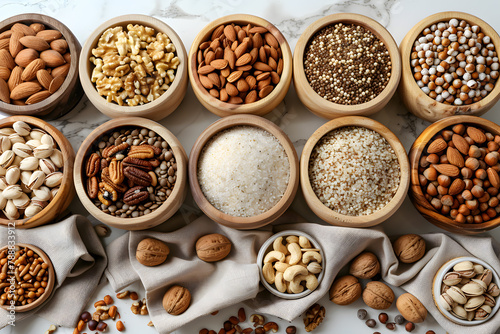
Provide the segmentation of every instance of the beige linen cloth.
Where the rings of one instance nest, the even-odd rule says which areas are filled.
[[[80,215],[74,215],[60,222],[30,229],[15,229],[16,242],[35,245],[45,252],[53,264],[56,277],[55,285],[50,299],[40,306],[31,311],[16,314],[16,323],[34,314],[44,317],[54,324],[67,327],[74,327],[82,311],[90,299],[101,278],[107,263],[105,251],[89,220]],[[8,312],[0,308],[0,329],[8,325]],[[0,230],[0,245],[7,245],[7,228],[3,227]]]
[[[274,232],[291,229],[304,231],[314,237],[322,246],[326,260],[325,275],[317,290],[302,299],[294,300],[282,300],[259,287],[259,270],[255,262],[259,247],[272,233],[264,231],[238,231],[220,226],[204,216],[174,233],[140,232],[131,232],[108,246],[109,263],[106,275],[117,292],[140,278],[147,291],[148,307],[155,327],[161,333],[168,333],[201,316],[242,301],[257,312],[273,315],[290,321],[304,313],[307,308],[327,294],[336,275],[352,259],[362,251],[367,250],[374,252],[380,259],[383,277],[386,282],[401,287],[419,298],[439,324],[450,333],[468,333],[472,328],[475,333],[492,334],[500,327],[500,314],[498,313],[485,323],[471,328],[456,325],[441,315],[432,301],[431,287],[434,275],[444,263],[455,257],[472,255],[484,260],[500,274],[500,248],[492,238],[469,237],[439,233],[422,235],[426,241],[427,252],[421,260],[411,265],[399,263],[392,249],[391,241],[384,232],[376,229],[363,229],[328,226],[311,223],[286,224],[273,226]],[[208,233],[223,233],[233,242],[233,249],[226,260],[213,264],[204,263],[197,258],[194,249],[194,243],[197,238]],[[135,249],[139,241],[148,236],[168,242],[171,250],[168,261],[156,269],[141,266],[135,259]],[[161,298],[169,285],[180,284],[186,286],[192,293],[192,305],[184,314],[177,316],[168,315],[161,306]],[[303,221],[299,218],[288,215],[288,222]],[[122,254],[129,253],[130,259],[124,259]]]

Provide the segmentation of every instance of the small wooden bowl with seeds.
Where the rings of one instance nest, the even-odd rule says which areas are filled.
[[[410,182],[408,156],[398,137],[382,124],[369,118],[357,116],[348,116],[331,120],[316,130],[307,141],[302,152],[300,163],[300,182],[306,202],[313,212],[323,220],[333,225],[352,227],[369,227],[381,223],[394,214],[404,201]]]
[[[316,21],[306,28],[297,42],[293,57],[293,80],[296,92],[300,100],[310,111],[319,116],[328,119],[344,116],[351,116],[358,115],[365,116],[373,114],[380,110],[387,104],[394,94],[399,83],[401,72],[401,60],[397,46],[391,34],[378,22],[368,17],[359,14],[347,13],[340,13],[324,17]],[[334,43],[341,43],[341,52],[334,57],[340,59],[348,57],[355,69],[343,70],[344,64],[334,64],[322,54],[330,52],[319,48],[319,42],[330,33],[341,39],[328,38],[323,41],[323,45],[336,51],[339,45]],[[350,54],[355,51],[345,45],[358,45],[359,38],[365,38],[369,35],[370,41],[367,45],[363,45],[364,51],[356,54]],[[351,83],[355,88],[355,93],[352,87],[345,87],[346,96],[339,94],[338,89],[344,89],[345,83]],[[376,42],[376,55],[368,57],[364,53],[371,51]],[[378,64],[374,61],[374,57],[378,57]],[[375,71],[371,73],[364,73],[369,70]],[[328,72],[331,76],[326,78]],[[334,31],[345,29],[345,31]]]
[[[187,192],[187,156],[179,141],[171,132],[161,125],[149,119],[134,117],[124,117],[111,120],[98,127],[86,137],[77,153],[74,170],[75,186],[77,194],[87,211],[98,220],[110,226],[128,230],[142,230],[156,226],[168,220],[181,207]]]
[[[235,14],[222,17],[210,23],[199,32],[192,44],[188,57],[189,64],[188,73],[193,90],[200,103],[211,112],[221,117],[238,114],[250,114],[262,116],[268,113],[278,106],[287,94],[292,78],[292,56],[289,45],[281,32],[271,23],[260,17],[244,14]]]
[[[0,47],[0,95],[0,110],[13,115],[28,115],[50,119],[54,119],[66,114],[77,105],[83,95],[83,91],[79,81],[78,64],[81,48],[79,41],[69,29],[69,28],[59,21],[47,15],[30,13],[13,16],[1,22],[0,27],[0,44],[7,47]],[[14,87],[25,84],[22,88],[18,88],[12,95]]]

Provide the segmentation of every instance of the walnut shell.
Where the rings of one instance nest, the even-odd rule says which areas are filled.
[[[420,323],[424,321],[427,315],[427,311],[424,305],[413,295],[409,293],[406,293],[397,298],[396,304],[397,308],[403,317],[408,321],[416,323]]]
[[[163,242],[159,240],[151,238],[144,239],[138,244],[136,252],[136,258],[138,262],[146,266],[156,266],[162,264],[166,260],[170,250],[168,246]]]
[[[353,276],[349,275],[345,275],[335,280],[330,290],[329,295],[330,300],[336,304],[341,305],[347,305],[352,303],[358,299],[361,295],[362,289],[361,285],[358,280],[358,279]]]
[[[426,247],[424,239],[420,236],[415,234],[408,234],[400,237],[394,242],[393,247],[395,253],[399,260],[404,263],[413,263],[419,260],[423,257],[425,253]]]
[[[349,273],[354,276],[358,278],[365,279],[371,279],[380,272],[380,263],[377,258],[373,253],[369,252],[363,252],[356,257],[352,262],[350,266]]]
[[[202,260],[206,262],[215,262],[223,259],[230,253],[231,247],[231,243],[228,238],[220,234],[208,234],[198,239],[195,246],[198,257]]]
[[[374,309],[380,310],[384,309],[388,309],[392,304],[395,298],[394,293],[390,287],[383,283],[378,281],[373,281],[368,283],[367,284],[362,295],[364,301],[366,305]]]
[[[190,305],[191,299],[191,295],[188,289],[178,285],[174,285],[168,289],[163,298],[162,304],[164,308],[169,314],[174,315],[179,315],[186,311]]]

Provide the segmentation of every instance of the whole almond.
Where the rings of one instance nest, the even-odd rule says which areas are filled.
[[[251,89],[255,88],[255,86],[257,82],[255,77],[250,75],[245,78],[245,79],[247,82],[249,86],[249,89]]]
[[[250,88],[246,80],[242,78],[237,81],[236,86],[238,90],[238,91],[243,92],[247,92]]]
[[[63,57],[67,63],[71,63],[71,54],[69,52],[65,52],[67,53],[63,54]]]
[[[42,101],[49,97],[51,94],[49,91],[45,90],[43,90],[32,95],[26,100],[26,104],[28,105],[37,103]]]
[[[0,79],[0,100],[6,103],[10,103],[10,92],[7,84],[5,80],[1,78]]]
[[[50,43],[50,47],[51,49],[60,53],[63,54],[65,53],[68,47],[68,44],[66,40],[62,39],[59,39],[55,40]]]
[[[245,53],[236,60],[235,66],[242,66],[246,65],[250,63],[252,59],[252,57],[249,53]]]
[[[480,130],[474,127],[470,126],[468,127],[467,128],[467,133],[472,140],[476,143],[480,144],[484,143],[487,139],[486,140],[486,135]]]
[[[20,43],[23,45],[27,48],[31,48],[37,51],[43,51],[47,49],[50,47],[48,43],[43,39],[39,37],[33,36],[25,36],[19,39]]]
[[[220,37],[223,34],[224,30],[224,25],[220,25],[213,31],[211,36],[211,40],[213,40]]]
[[[47,66],[52,67],[57,67],[62,65],[66,63],[66,62],[60,53],[56,51],[52,50],[46,50],[40,53],[40,58],[46,62]]]
[[[9,49],[10,39],[0,39],[0,49],[7,49],[7,50]]]
[[[21,32],[17,31],[13,31],[9,43],[9,52],[11,53],[12,57],[16,57],[17,54],[23,49],[23,45],[20,43],[20,39],[25,35]]]
[[[229,98],[229,97],[225,88],[222,88],[220,91],[220,100],[224,102],[227,102]]]
[[[33,29],[26,25],[21,23],[15,23],[11,28],[12,31],[15,32],[20,32],[24,35],[29,35],[33,36],[35,35],[35,31]]]
[[[256,70],[265,71],[263,72],[267,71],[271,72],[273,69],[268,65],[262,62],[255,62],[253,65]]]
[[[40,31],[45,30],[45,28],[44,24],[40,23],[33,23],[28,27],[32,28],[35,33],[35,34],[39,32]]]
[[[12,34],[12,30],[7,30],[1,33],[0,34],[0,39],[9,39]]]
[[[448,190],[448,194],[453,196],[458,194],[462,192],[465,188],[465,182],[461,179],[458,178],[453,181]]]
[[[213,87],[213,83],[211,81],[208,77],[204,75],[200,75],[199,78],[202,85],[207,89],[211,89]]]
[[[243,73],[242,71],[234,71],[227,77],[227,81],[231,83],[232,83],[236,81],[240,78]]]
[[[452,141],[455,147],[464,155],[468,155],[469,147],[469,145],[465,139],[461,136],[457,134],[453,134],[452,139]]]
[[[264,34],[264,38],[267,44],[277,49],[279,48],[279,44],[276,38],[269,32]]]
[[[253,28],[249,29],[249,33],[258,33],[262,35],[263,34],[267,33],[269,31],[265,28],[260,26],[255,26],[257,27],[251,27]]]
[[[258,48],[260,48],[263,44],[263,40],[261,34],[257,33],[255,33],[252,37],[252,41],[253,47]]]
[[[22,82],[21,77],[23,70],[23,68],[19,66],[16,66],[12,71],[8,81],[9,90],[11,91],[18,85]]]
[[[238,96],[239,92],[236,87],[232,84],[231,83],[227,83],[225,87],[228,95],[232,97]]]
[[[20,51],[15,58],[15,63],[20,66],[25,68],[26,67],[34,60],[40,57],[37,51],[31,48],[27,48]]]
[[[60,87],[64,81],[65,77],[61,76],[56,76],[58,77],[54,77],[49,86],[49,92],[52,94],[54,94]]]
[[[11,73],[10,69],[4,66],[0,66],[0,78],[2,78],[4,80],[8,80],[9,76],[10,78],[10,73]]]
[[[50,43],[52,41],[58,39],[60,39],[62,36],[61,32],[60,32],[56,30],[46,29],[48,30],[43,30],[36,33],[36,36],[41,38]]]
[[[50,73],[46,70],[44,69],[40,69],[36,74],[37,79],[42,86],[46,89],[48,90],[53,78]]]
[[[237,38],[236,32],[233,26],[231,25],[226,25],[224,28],[224,34],[226,38],[232,42],[234,42]]]
[[[236,58],[238,58],[245,53],[246,53],[248,47],[248,43],[246,42],[242,42],[234,51],[234,55],[235,53]]]
[[[65,77],[68,75],[71,63],[67,63],[65,64],[52,69],[51,75],[54,77],[61,76]]]
[[[12,90],[10,94],[10,98],[14,100],[18,100],[26,98],[39,91],[42,89],[41,85],[36,82],[25,82],[18,85]]]
[[[29,81],[34,79],[35,78],[38,71],[45,68],[46,64],[45,63],[42,59],[39,58],[34,60],[23,70],[21,77],[21,81]]]
[[[252,103],[256,101],[258,96],[257,91],[255,90],[251,90],[247,95],[245,98],[245,103]]]
[[[13,58],[9,51],[6,49],[0,49],[0,66],[2,66],[6,67],[11,70],[15,67],[15,63]]]
[[[451,147],[448,147],[446,155],[449,163],[456,166],[460,168],[464,167],[464,159],[460,152],[455,148]]]
[[[212,61],[211,60],[210,65],[213,67],[218,70],[221,70],[227,67],[228,63],[228,61],[224,59],[216,59]]]
[[[497,171],[490,167],[490,168],[487,169],[488,180],[489,180],[492,186],[498,189],[500,188],[500,178],[497,172]]]
[[[228,61],[228,64],[231,69],[234,69],[236,60],[236,57],[233,51],[228,47],[226,47],[224,51],[224,59]]]
[[[197,74],[205,75],[214,71],[216,69],[213,66],[209,65],[204,65],[199,68],[197,72],[199,73]]]
[[[208,79],[212,82],[212,84],[218,88],[220,88],[221,84],[221,81],[218,74],[213,72],[207,75]]]
[[[432,166],[441,174],[452,177],[457,177],[460,173],[460,171],[458,167],[450,164],[437,164]]]
[[[274,88],[273,86],[269,85],[267,85],[259,91],[259,96],[261,99],[264,98],[271,93]]]

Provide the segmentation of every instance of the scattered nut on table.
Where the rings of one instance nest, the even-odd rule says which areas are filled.
[[[393,248],[396,255],[401,262],[406,263],[413,263],[419,260],[424,256],[426,249],[425,240],[421,236],[414,234],[408,234],[400,237],[393,243]]]
[[[362,294],[363,300],[367,306],[377,310],[387,309],[391,306],[394,301],[395,297],[394,293],[390,287],[383,283],[378,281],[372,281],[368,282]]]
[[[196,242],[195,247],[197,255],[200,259],[206,262],[214,262],[219,261],[223,259],[228,256],[231,250],[232,245],[229,239],[226,236],[216,233],[201,236]]]
[[[138,262],[146,266],[157,266],[165,262],[170,252],[170,250],[166,243],[156,239],[152,238],[144,238],[138,245],[136,251],[136,258]]]
[[[361,295],[362,291],[362,287],[360,283],[356,277],[350,275],[346,275],[338,278],[334,281],[330,289],[329,296],[330,300],[336,304],[341,305],[347,305],[352,303],[358,299]]]
[[[415,323],[420,323],[425,321],[427,314],[427,310],[417,297],[409,293],[405,293],[398,297],[396,302],[396,306],[399,311],[404,318],[408,321]]]
[[[371,279],[380,272],[380,263],[377,257],[373,253],[369,252],[362,252],[352,261],[349,269],[349,273],[355,277],[363,279]]]

